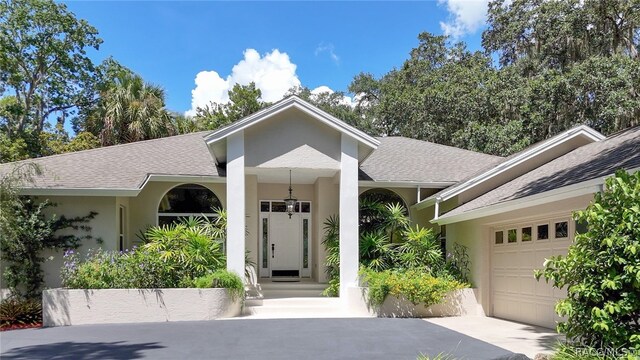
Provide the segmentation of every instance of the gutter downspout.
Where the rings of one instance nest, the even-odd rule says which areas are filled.
[[[417,197],[416,204],[418,204],[421,200],[421,188],[419,184],[417,187]]]
[[[439,205],[442,200],[442,197],[436,197],[435,207],[434,212],[434,219],[432,220],[438,220],[439,216]]]

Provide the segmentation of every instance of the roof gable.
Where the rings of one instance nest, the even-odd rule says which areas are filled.
[[[312,105],[296,96],[290,96],[266,108],[218,130],[205,137],[205,140],[212,149],[218,163],[226,163],[226,138],[231,135],[244,130],[262,122],[268,121],[276,115],[288,110],[294,108],[310,116],[314,119],[339,132],[353,138],[358,141],[359,145],[360,161],[364,160],[371,152],[377,148],[380,142],[375,138]]]
[[[602,140],[605,136],[589,127],[584,125],[580,125],[531,146],[526,149],[507,158],[497,166],[493,165],[446,189],[435,194],[415,205],[417,209],[425,208],[439,202],[445,201],[457,196],[461,196],[461,202],[465,202],[481,195],[556,158],[584,145]]]
[[[450,223],[507,211],[507,204],[513,208],[532,206],[534,198],[544,202],[551,201],[556,193],[563,196],[568,197],[583,193],[593,193],[594,189],[604,183],[604,179],[619,169],[635,171],[640,169],[640,126],[613,135],[603,140],[580,147],[492,190],[444,214],[439,220],[443,222]]]

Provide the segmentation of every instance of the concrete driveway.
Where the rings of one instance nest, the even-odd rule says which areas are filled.
[[[142,358],[165,359],[391,359],[415,359],[420,353],[432,356],[441,353],[449,354],[460,359],[492,359],[511,354],[510,351],[436,324],[419,319],[351,318],[341,319],[221,320],[217,321],[133,324],[119,325],[91,325],[11,331],[0,333],[0,358],[5,359],[132,359]]]
[[[478,317],[457,317],[435,318],[424,319],[424,321],[443,327],[514,352],[521,353],[533,359],[537,353],[552,353],[555,346],[558,342],[564,340],[564,337],[560,335],[554,330],[546,328],[525,324],[489,317]]]

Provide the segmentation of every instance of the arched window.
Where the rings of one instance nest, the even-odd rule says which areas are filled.
[[[359,197],[360,201],[375,201],[382,204],[399,204],[408,210],[408,208],[401,196],[394,192],[388,189],[380,188],[376,188],[374,189],[370,189],[362,193]]]
[[[387,205],[393,205],[398,204],[404,208],[404,212],[408,217],[408,207],[402,198],[396,193],[390,190],[382,188],[375,188],[363,192],[359,197],[359,225],[361,233],[375,230],[388,219],[384,210]]]
[[[203,186],[195,184],[186,184],[175,187],[166,193],[160,202],[158,209],[158,225],[170,224],[177,221],[181,218],[192,216],[205,216],[211,219],[216,217],[214,210],[222,207],[220,200],[212,191]]]

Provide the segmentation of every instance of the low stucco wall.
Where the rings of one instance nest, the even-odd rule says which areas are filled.
[[[219,289],[101,289],[97,290],[73,289],[52,289],[43,291],[43,323],[44,327],[88,324],[183,321],[210,320],[238,316],[241,312],[242,303],[241,299],[233,301],[226,289]]]
[[[481,306],[478,301],[478,296],[477,289],[468,288],[454,291],[447,295],[441,304],[438,304],[427,307],[420,304],[416,305],[405,299],[392,296],[388,296],[380,307],[372,308],[366,304],[366,296],[367,288],[348,288],[347,303],[350,312],[354,312],[360,314],[368,313],[373,316],[382,317],[413,317],[417,318],[430,317],[457,316],[484,316],[485,314]]]

